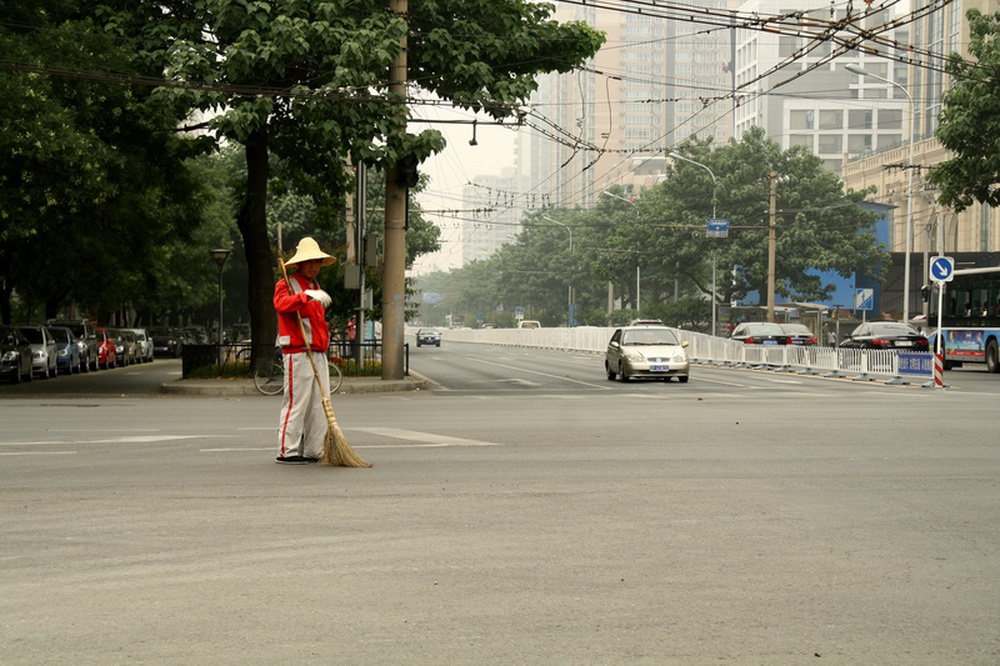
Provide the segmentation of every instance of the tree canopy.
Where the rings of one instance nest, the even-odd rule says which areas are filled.
[[[392,14],[381,1],[359,0],[245,2],[241,0],[149,0],[105,5],[100,16],[114,32],[137,39],[141,60],[166,72],[174,84],[157,88],[155,95],[165,107],[181,106],[212,114],[207,124],[221,136],[246,147],[247,179],[237,216],[249,270],[248,289],[253,337],[257,340],[272,340],[275,324],[270,304],[274,275],[273,250],[267,235],[266,212],[269,155],[280,157],[296,190],[314,197],[323,219],[332,220],[353,185],[348,165],[362,164],[387,170],[403,160],[419,162],[445,146],[436,129],[409,135],[400,120],[406,117],[408,99],[389,95],[390,69],[402,47],[401,38],[408,34],[409,85],[464,108],[481,109],[496,118],[512,116],[536,86],[535,77],[542,72],[569,70],[594,54],[604,38],[585,24],[562,25],[548,19],[553,7],[514,0],[500,2],[444,0],[414,3],[406,17]]]
[[[607,295],[609,282],[626,319],[639,315],[657,317],[674,324],[703,329],[711,316],[711,275],[713,259],[717,267],[716,293],[719,305],[739,300],[754,292],[766,294],[768,263],[769,187],[772,172],[776,177],[776,298],[815,301],[828,297],[834,286],[822,283],[816,271],[835,271],[847,278],[855,272],[880,277],[889,257],[874,235],[875,215],[859,206],[866,192],[844,193],[841,179],[823,169],[819,158],[798,147],[783,151],[758,128],[726,146],[714,147],[707,141],[691,140],[677,151],[691,161],[675,160],[662,184],[637,194],[615,187],[601,194],[592,209],[550,210],[528,216],[516,242],[502,248],[490,259],[461,268],[453,277],[435,276],[421,281],[421,288],[445,295],[427,310],[439,316],[444,309],[503,323],[496,311],[506,312],[516,305],[529,307],[531,316],[549,326],[567,322],[567,287],[573,286],[581,324],[608,324]],[[713,214],[731,221],[728,239],[707,237],[706,221]],[[567,242],[570,231],[574,239],[572,252]]]
[[[944,146],[954,153],[954,157],[934,166],[927,179],[941,189],[937,200],[959,212],[977,202],[996,207],[1000,205],[1000,100],[1000,13],[988,15],[972,9],[967,14],[970,27],[969,54],[972,58],[967,60],[956,54],[952,54],[947,67],[953,83],[942,97],[942,106],[936,135]]]
[[[144,74],[134,66],[132,50],[106,33],[78,3],[43,0],[11,4],[12,17],[0,27],[0,48],[10,66],[0,73],[0,206],[0,277],[3,285],[0,307],[4,321],[11,320],[11,297],[16,289],[28,306],[44,310],[39,317],[54,315],[59,302],[69,297],[96,316],[146,292],[159,249],[179,238],[186,239],[200,220],[198,186],[182,163],[195,152],[192,140],[171,131],[184,116],[175,109],[146,106],[151,88],[121,82],[106,71],[133,78]],[[81,73],[76,77],[60,75],[67,70]]]
[[[54,303],[69,294],[92,315],[141,293],[150,305],[163,303],[164,287],[184,287],[180,260],[198,225],[231,205],[245,259],[248,303],[255,340],[270,341],[274,336],[270,297],[275,275],[274,247],[268,225],[268,204],[287,217],[288,232],[336,235],[341,230],[345,197],[354,186],[351,166],[363,163],[382,171],[404,159],[419,161],[445,146],[439,131],[409,134],[400,122],[417,97],[482,111],[497,119],[511,118],[534,90],[538,73],[572,70],[596,52],[604,36],[583,24],[551,21],[553,6],[513,0],[499,2],[446,0],[413,3],[407,16],[391,14],[383,1],[107,0],[91,4],[52,0],[11,3],[9,20],[0,29],[6,65],[0,79],[0,138],[8,158],[0,166],[0,253],[3,257],[4,317],[13,291]],[[406,260],[436,248],[437,231],[417,214],[410,215]],[[193,164],[190,160],[225,143],[242,145],[246,168],[239,174],[224,164]],[[80,265],[48,271],[28,247],[59,247],[59,242],[79,250]],[[389,95],[390,66],[400,51],[402,35],[408,36],[409,81],[406,96]],[[227,243],[229,230],[223,225],[207,235]],[[235,188],[233,198],[218,195],[221,184]],[[299,238],[286,236],[286,248]]]

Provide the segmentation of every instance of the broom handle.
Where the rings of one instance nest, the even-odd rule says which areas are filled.
[[[312,356],[312,350],[308,349],[307,355],[314,373],[314,377],[325,404],[328,400],[324,387],[318,373],[318,369],[315,361]],[[290,295],[294,295],[294,291],[283,260],[279,256],[278,263],[282,272],[284,279],[289,290]],[[303,321],[300,312],[296,311],[297,320],[299,325],[301,334],[304,342],[306,341],[306,333]]]

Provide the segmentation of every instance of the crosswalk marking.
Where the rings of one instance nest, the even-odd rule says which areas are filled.
[[[380,427],[363,427],[355,428],[350,429],[390,438],[421,442],[423,447],[487,446],[498,446],[498,443],[485,441],[453,437],[425,432],[403,429]],[[359,448],[388,448],[384,446],[356,447]]]

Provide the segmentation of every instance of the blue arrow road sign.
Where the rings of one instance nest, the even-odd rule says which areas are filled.
[[[954,258],[945,256],[937,256],[932,259],[930,266],[929,275],[930,279],[939,282],[947,282],[952,281],[954,274]]]

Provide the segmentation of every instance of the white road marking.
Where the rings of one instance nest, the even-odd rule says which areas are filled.
[[[248,452],[269,451],[273,451],[277,448],[274,446],[269,447],[243,447],[221,448],[214,448],[200,449],[199,451],[204,453],[207,452]]]
[[[565,381],[586,386],[599,388],[607,390],[607,386],[588,381],[578,380],[558,375],[536,371],[526,369],[522,367],[507,365],[470,357],[469,359],[477,362],[523,373],[527,373],[558,380]]]
[[[404,429],[381,427],[352,427],[347,429],[349,432],[358,431],[382,437],[405,440],[412,442],[421,442],[416,444],[379,444],[361,445],[351,444],[354,449],[423,448],[472,447],[501,446],[500,443],[454,437],[427,432]],[[243,447],[221,448],[216,447],[198,450],[203,453],[273,451],[275,447],[260,448],[256,447]]]
[[[541,386],[541,383],[518,378],[510,378],[504,379],[497,380],[501,383],[507,383],[530,387],[534,387]]]
[[[0,456],[27,456],[31,455],[35,456],[48,455],[70,455],[77,454],[77,451],[26,451],[22,452],[0,452]]]
[[[97,444],[142,443],[151,443],[189,439],[202,439],[206,435],[146,435],[144,436],[127,436],[103,439],[95,439],[91,440],[81,439],[59,440],[45,440],[14,442],[0,442],[0,446],[29,446]],[[224,435],[222,437],[232,437]]]
[[[402,429],[378,427],[362,427],[360,428],[350,428],[350,430],[356,430],[386,437],[428,443],[424,446],[444,447],[455,446],[498,446],[498,443],[445,436],[432,433]],[[385,448],[384,446],[370,447],[359,447],[360,448]]]

